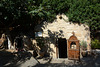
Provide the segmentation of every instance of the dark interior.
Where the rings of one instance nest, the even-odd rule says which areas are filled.
[[[59,58],[67,58],[67,40],[64,38],[59,38],[58,41],[58,46],[59,54]]]

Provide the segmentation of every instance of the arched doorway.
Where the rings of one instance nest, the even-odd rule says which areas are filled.
[[[75,35],[73,31],[73,35],[68,39],[68,59],[70,59],[79,60],[80,56],[80,52],[79,41]]]

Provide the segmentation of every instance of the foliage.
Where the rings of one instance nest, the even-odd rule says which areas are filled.
[[[9,0],[1,0],[0,3],[0,9],[2,9],[1,13],[2,13],[3,18],[2,19],[8,20],[6,19],[12,18],[16,19],[20,17],[21,16],[23,15],[21,14],[32,14],[30,15],[35,16],[39,18],[39,16],[42,21],[42,18],[45,19],[51,20],[57,15],[55,14],[64,13],[69,16],[70,20],[74,21],[75,22],[85,23],[85,22],[87,23],[95,29],[96,29],[100,26],[98,26],[100,21],[99,18],[100,10],[99,6],[100,8],[100,1],[98,0],[83,0],[85,1],[81,0],[15,0],[17,1]],[[5,12],[5,16],[4,14]],[[96,23],[97,22],[99,23]],[[95,25],[97,26],[94,26]]]
[[[2,26],[6,27],[7,28],[15,26],[13,27],[15,27],[19,25],[20,25],[24,28],[26,27],[30,27],[30,25],[31,23],[34,30],[34,28],[37,24],[41,24],[44,21],[48,21],[52,22],[55,18],[57,14],[62,14],[62,13],[66,14],[69,18],[69,20],[74,22],[74,23],[78,22],[79,23],[85,23],[90,26],[90,29],[92,33],[95,31],[100,29],[100,18],[99,20],[100,14],[100,0],[15,0],[17,1],[11,0],[1,0],[0,3],[0,27],[3,28]]]
[[[96,39],[95,39],[91,41],[91,48],[94,49],[100,49],[100,41]]]
[[[30,0],[15,0],[17,1],[9,0],[1,0],[0,3],[0,22],[7,27],[11,26],[11,24],[17,25],[20,24],[24,24],[22,23],[26,21],[29,22],[28,20],[31,18],[28,13],[28,10],[29,12],[34,5],[34,1]],[[27,21],[26,19],[27,17]]]
[[[87,45],[86,41],[82,41],[80,44],[81,49],[83,50],[87,50]]]
[[[100,28],[100,18],[99,20],[100,14],[99,16],[100,12],[100,7],[99,9],[100,5],[100,1],[98,0],[81,0],[75,1],[77,0],[72,0],[72,2],[69,9],[68,13],[65,14],[68,15],[70,20],[74,22],[85,23],[89,25],[91,29],[91,31],[96,30]]]

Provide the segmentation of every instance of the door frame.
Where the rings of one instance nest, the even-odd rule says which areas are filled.
[[[58,45],[59,47],[58,39],[66,39],[66,43],[67,47],[66,50],[67,48],[67,57],[65,58],[68,58],[68,40],[65,38],[57,38],[56,47],[56,56],[59,60],[60,59],[59,56],[59,49]]]

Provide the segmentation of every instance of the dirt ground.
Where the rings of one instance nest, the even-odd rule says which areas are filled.
[[[4,50],[0,50],[0,67],[100,67],[100,50],[97,50],[93,52],[96,53],[90,56],[85,57],[81,59],[79,60],[81,61],[77,61],[65,59],[57,59],[47,58],[37,59],[33,57],[31,52],[27,51],[15,53],[12,52],[14,51]]]

